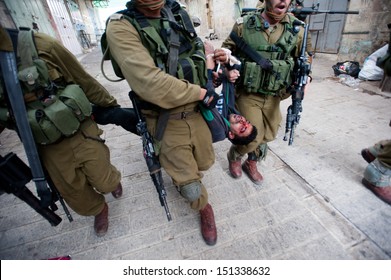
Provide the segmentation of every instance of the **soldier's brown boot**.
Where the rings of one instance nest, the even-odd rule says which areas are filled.
[[[205,209],[200,210],[201,224],[201,232],[203,237],[205,241],[208,245],[215,245],[217,240],[217,231],[215,223],[214,214],[212,207],[209,203],[203,208]]]
[[[118,199],[119,198],[122,196],[123,190],[121,182],[117,185],[117,186],[116,190],[115,190],[111,192],[114,198]]]
[[[95,216],[94,224],[94,228],[96,235],[100,237],[106,234],[108,229],[108,206],[106,202],[103,209],[98,215]]]
[[[250,160],[248,159],[243,163],[242,168],[245,173],[246,173],[253,183],[254,183],[258,185],[262,184],[263,180],[263,176],[258,172],[257,167],[257,161],[255,160]]]
[[[229,169],[230,173],[233,178],[240,178],[242,175],[241,160],[234,161],[230,161],[228,158],[229,165]]]
[[[229,165],[229,171],[232,177],[235,178],[239,178],[243,175],[242,174],[241,162],[242,164],[241,157],[240,157],[236,154],[235,149],[232,145],[231,147],[227,154],[227,157]]]
[[[230,173],[233,178],[239,178],[242,176],[241,159],[233,160],[230,159],[230,156],[228,152],[227,157],[229,165],[229,171]]]

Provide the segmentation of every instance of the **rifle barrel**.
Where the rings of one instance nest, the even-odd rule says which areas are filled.
[[[315,14],[319,13],[336,14],[359,14],[359,11],[341,11],[325,10],[317,10],[313,12]]]
[[[324,13],[329,14],[359,14],[359,11],[351,11],[333,10],[321,10],[309,8],[300,8],[298,9],[293,9],[292,12],[295,15],[299,14],[306,15],[311,15]]]

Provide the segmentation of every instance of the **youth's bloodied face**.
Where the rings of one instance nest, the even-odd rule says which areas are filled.
[[[230,127],[230,131],[235,135],[241,137],[246,137],[251,134],[251,133],[253,129],[253,125],[244,117],[240,115],[236,114],[231,114],[229,117]]]

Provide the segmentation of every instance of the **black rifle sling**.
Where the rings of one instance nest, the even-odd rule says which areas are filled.
[[[267,70],[271,70],[272,66],[271,62],[268,60],[264,58],[258,53],[251,48],[247,43],[234,32],[232,31],[230,34],[230,38],[234,41],[237,47],[241,50],[255,62],[259,65],[264,69]]]
[[[169,74],[175,77],[177,73],[177,69],[179,49],[180,45],[178,32],[173,28],[171,27],[170,33],[169,44],[168,68]],[[169,117],[169,110],[161,109],[157,124],[155,135],[155,137],[159,142],[163,137],[165,128],[166,128]],[[168,18],[170,23],[176,23],[174,16],[172,12],[169,8],[163,7],[162,11]]]
[[[1,69],[8,98],[17,126],[17,130],[25,149],[26,155],[30,165],[33,177],[33,181],[35,182],[38,194],[41,200],[40,202],[42,207],[46,207],[52,204],[52,196],[47,184],[33,136],[30,126],[28,122],[27,114],[20,83],[19,83],[17,66],[14,52],[0,51],[0,57]]]

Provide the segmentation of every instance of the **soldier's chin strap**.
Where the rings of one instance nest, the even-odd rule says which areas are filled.
[[[7,95],[17,126],[19,136],[23,144],[31,170],[38,194],[40,198],[40,203],[42,207],[47,207],[51,205],[52,201],[52,194],[47,184],[34,140],[31,129],[28,122],[27,114],[23,97],[23,93],[18,78],[18,73],[15,56],[13,48],[9,49],[9,46],[12,42],[10,37],[5,29],[0,28],[1,32],[0,53],[1,70],[6,90]]]

